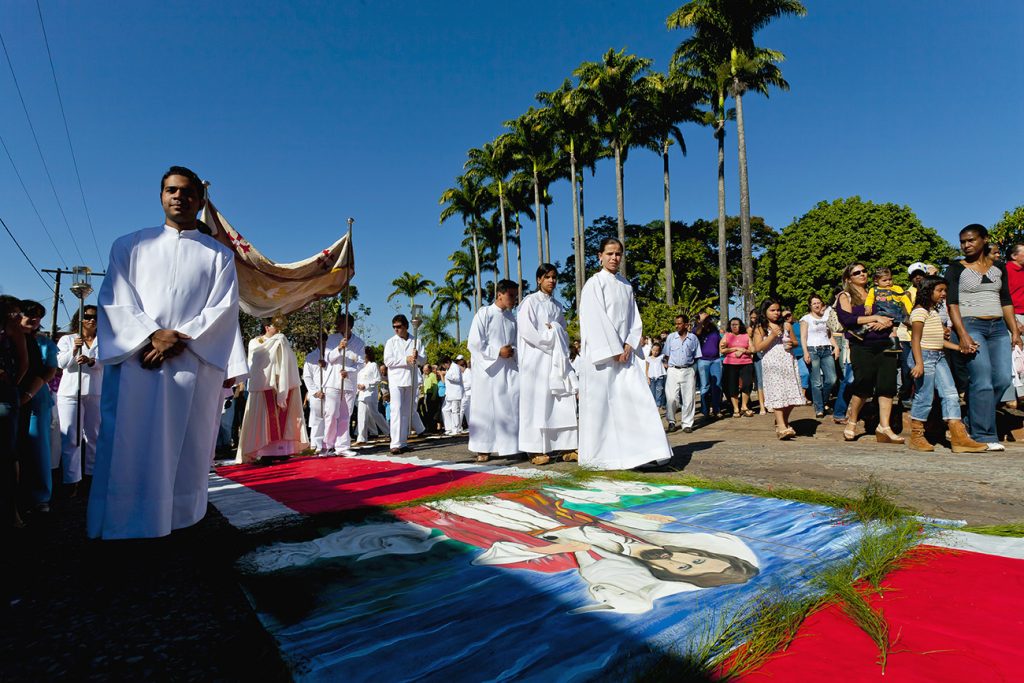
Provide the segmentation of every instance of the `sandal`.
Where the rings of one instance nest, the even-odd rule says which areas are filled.
[[[755,413],[752,411],[748,409],[747,409],[742,412],[743,417],[753,417]]]
[[[736,413],[735,411],[732,415],[733,418],[738,418],[742,417],[742,413],[738,411]]]
[[[579,458],[577,451],[570,451],[562,454],[562,460],[566,462],[577,462]]]
[[[790,427],[784,430],[780,431],[776,430],[776,433],[779,440],[787,440],[792,438],[796,436],[795,430]]]
[[[843,432],[843,439],[848,442],[852,442],[856,440],[856,424],[851,422]]]
[[[487,462],[489,460],[490,456],[489,454],[480,454],[476,455],[475,461],[479,463]]]
[[[530,457],[531,464],[536,465],[543,465],[549,463],[551,459],[549,455],[543,454],[535,454]]]
[[[888,444],[896,444],[898,445],[906,443],[904,437],[895,434],[890,427],[882,428],[880,427],[875,430],[876,441],[879,443]]]

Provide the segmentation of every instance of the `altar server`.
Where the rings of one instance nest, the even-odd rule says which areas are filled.
[[[399,313],[393,319],[392,323],[395,335],[386,342],[384,352],[384,363],[388,369],[388,377],[390,397],[390,453],[395,455],[410,451],[408,440],[411,418],[416,409],[416,393],[418,366],[426,362],[422,343],[409,335],[409,325],[407,317]]]
[[[470,373],[464,372],[466,365],[465,357],[460,354],[451,362],[445,376],[446,391],[442,410],[446,429],[446,435],[455,436],[463,433],[462,426],[463,413],[462,406],[464,398],[464,378]]]
[[[203,186],[195,173],[185,167],[172,167],[161,180],[161,197],[166,224],[125,235],[114,242],[99,296],[98,342],[104,373],[101,401],[101,425],[87,518],[88,536],[109,539],[157,537],[198,522],[206,512],[209,467],[219,425],[221,389],[226,380],[246,375],[247,366],[238,323],[238,291],[233,252],[198,230],[196,216],[203,203]]]
[[[375,350],[371,347],[366,347],[364,353],[365,364],[359,371],[356,378],[357,400],[357,442],[361,445],[366,444],[372,432],[373,435],[389,433],[390,427],[378,409],[378,388],[382,378],[376,360]]]
[[[336,380],[338,371],[337,366],[331,365],[322,359],[320,349],[315,349],[306,355],[303,371],[303,382],[307,392],[307,400],[309,408],[309,416],[307,421],[310,446],[318,453],[323,449],[324,443],[326,416],[326,389]]]
[[[518,340],[517,345],[520,374],[519,407],[519,450],[530,454],[532,463],[536,465],[549,463],[551,452],[563,452],[569,460],[575,459],[577,444],[577,421],[575,399],[577,384],[576,374],[568,364],[569,342],[562,304],[552,296],[558,279],[555,265],[544,263],[537,270],[538,290],[524,298],[519,306],[517,317]]]
[[[647,383],[641,357],[637,350],[642,331],[642,323],[630,282],[617,273],[623,254],[622,244],[616,238],[606,238],[600,245],[601,270],[587,281],[580,296],[580,335],[582,343],[578,366],[581,370],[580,377],[579,462],[581,466],[598,469],[626,469],[652,462],[667,462],[671,456],[659,413]]]
[[[512,311],[518,300],[518,286],[510,280],[502,280],[497,283],[495,303],[480,309],[474,317],[467,343],[473,359],[473,389],[476,400],[469,422],[469,449],[477,454],[477,462],[485,462],[492,453],[503,456],[519,454],[518,435],[519,411],[519,372],[516,350],[517,336],[515,315]]]
[[[335,402],[333,393],[328,395],[328,407],[330,415],[327,420],[325,432],[325,446],[339,455],[352,455],[350,430],[351,418],[354,413],[357,391],[357,374],[364,364],[365,342],[352,331],[354,316],[339,311],[335,324],[336,332],[328,337],[326,361],[338,368],[338,383],[336,388],[341,392]]]

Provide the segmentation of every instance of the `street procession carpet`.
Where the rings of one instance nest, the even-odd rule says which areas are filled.
[[[852,548],[870,529],[840,510],[819,505],[648,481],[603,478],[560,482],[557,473],[483,463],[456,463],[420,457],[362,455],[345,458],[298,458],[273,466],[241,465],[219,467],[210,479],[210,500],[231,524],[254,540],[235,565],[242,588],[294,678],[301,681],[522,680],[552,681],[626,680],[694,650],[711,625],[726,622],[767,591],[782,589],[787,596],[814,596],[814,576],[850,557]],[[742,679],[748,681],[906,681],[1019,680],[1024,638],[1024,542],[950,531],[914,551],[884,582],[886,590],[871,602],[888,620],[892,647],[883,670],[875,644],[838,606],[828,605],[808,617],[789,646]]]

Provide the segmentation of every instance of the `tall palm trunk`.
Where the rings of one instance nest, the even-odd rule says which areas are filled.
[[[551,263],[550,250],[549,214],[549,208],[548,204],[544,204],[543,208],[544,214],[544,236],[545,236],[544,263]],[[549,198],[549,197],[546,187],[544,193],[545,198]]]
[[[625,253],[625,231],[624,208],[624,192],[623,165],[621,155],[621,148],[619,142],[613,142],[613,148],[615,161],[617,206],[618,221],[617,225],[618,231],[618,238],[623,245],[624,254],[620,266],[620,270],[624,278],[627,274],[627,261]]]
[[[461,343],[460,323],[460,319],[459,308],[462,305],[458,303],[455,309],[456,325],[456,340],[457,344]]]
[[[475,229],[471,231],[473,247],[475,267],[475,309],[478,311],[481,306],[482,298],[482,286],[481,275],[480,260],[477,236]]]
[[[577,306],[579,301],[579,297],[586,280],[586,274],[585,269],[586,265],[585,256],[586,249],[585,232],[586,228],[585,217],[584,175],[584,174],[581,172],[579,180],[579,210],[580,232],[580,240],[583,247],[580,257],[580,268],[578,272],[578,280],[579,286],[577,290]]]
[[[504,264],[504,270],[506,279],[508,279],[510,274],[509,267],[509,255],[507,235],[507,230],[504,199],[503,198],[503,183],[499,178],[498,182],[499,196],[499,205],[501,221]]]
[[[535,199],[535,221],[537,233],[538,263],[538,267],[543,261],[543,237],[541,221],[542,220],[540,194],[539,189],[539,178],[537,170],[536,163],[534,163],[533,168],[534,193]]]
[[[665,270],[665,304],[674,305],[674,289],[672,265],[672,255],[670,189],[669,158],[669,138],[665,137],[662,143],[664,198],[664,248]]]
[[[742,103],[742,91],[737,87],[734,97],[736,108],[740,193],[741,255],[743,298],[746,312],[751,308],[753,292],[753,272],[751,226],[744,123]]]
[[[729,303],[727,249],[726,211],[724,166],[725,158],[724,140],[725,134],[724,119],[719,121],[716,127],[715,137],[717,138],[718,164],[717,182],[718,186],[718,252],[720,316],[720,320],[724,325],[729,319]]]
[[[516,237],[516,249],[517,271],[517,285],[522,286],[522,265],[521,242],[521,226],[518,213],[516,215],[516,227],[515,231]]]
[[[578,299],[582,286],[582,255],[583,247],[581,238],[579,208],[579,197],[577,193],[576,160],[574,150],[574,141],[570,138],[570,165],[572,196],[573,224],[573,235],[576,299]]]

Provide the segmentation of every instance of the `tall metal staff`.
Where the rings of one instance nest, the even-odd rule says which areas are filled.
[[[351,335],[349,316],[350,286],[351,276],[346,278],[345,291],[345,298],[344,313],[346,330],[342,337],[342,341],[346,343],[342,356],[341,399],[344,400],[345,383],[347,371],[347,342]],[[348,227],[348,245],[349,261],[351,264],[352,244],[352,230],[354,222],[354,218],[350,217],[347,219]]]
[[[79,300],[78,336],[80,340],[84,338],[84,301],[93,291],[90,281],[91,269],[86,266],[74,266],[73,271],[73,282],[69,289]],[[76,426],[76,447],[80,446],[83,432],[82,419],[82,406],[81,402],[82,394],[82,377],[83,369],[80,363],[78,367],[78,382],[76,411],[77,409]]]
[[[421,315],[423,306],[419,304],[412,304],[410,325],[412,332],[412,349],[414,358],[418,361],[417,337],[418,330],[421,325],[422,321]],[[414,362],[412,370],[412,378],[413,378],[409,420],[410,428],[412,424],[411,418],[416,409],[418,401],[418,390],[419,386],[418,369],[418,363]]]

